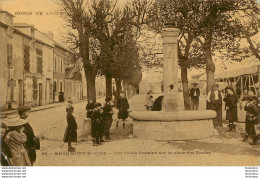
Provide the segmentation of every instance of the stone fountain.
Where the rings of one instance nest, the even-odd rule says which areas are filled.
[[[179,33],[178,29],[169,27],[171,28],[163,28],[163,48],[164,70],[164,97],[162,111],[134,111],[130,113],[130,116],[133,120],[133,134],[139,138],[142,138],[156,140],[188,140],[204,138],[208,137],[213,136],[214,132],[213,122],[213,118],[216,117],[216,112],[211,110],[186,111],[180,109],[180,103],[178,95],[178,89],[177,85],[178,79],[178,54],[177,41]]]

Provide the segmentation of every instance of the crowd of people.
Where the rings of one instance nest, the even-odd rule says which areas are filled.
[[[218,84],[213,84],[211,89],[208,93],[206,97],[206,109],[215,111],[217,115],[213,120],[213,124],[215,128],[218,127],[223,127],[223,118],[222,114],[223,104],[224,102],[224,108],[226,111],[226,119],[228,122],[228,132],[235,131],[236,129],[236,123],[238,120],[238,108],[242,110],[242,108],[246,112],[245,125],[245,131],[246,135],[243,141],[248,141],[250,145],[255,145],[257,142],[256,132],[255,127],[258,123],[259,119],[260,107],[260,92],[258,88],[258,96],[249,94],[248,90],[244,90],[243,92],[237,92],[232,86],[227,86],[224,90],[220,90]],[[158,111],[162,110],[162,102],[164,97],[160,96],[153,101],[152,91],[149,91],[146,96],[144,106],[149,111]],[[191,87],[189,93],[191,104],[190,106],[192,110],[198,110],[199,108],[200,93],[199,84],[195,82],[193,82]],[[247,102],[243,108],[242,103],[243,101]]]
[[[18,106],[18,112],[19,116],[13,115],[9,116],[1,121],[1,166],[32,166],[36,160],[36,150],[40,150],[40,140],[35,135],[33,129],[26,119],[28,118],[31,108],[26,106]],[[212,84],[212,90],[208,92],[207,99],[207,109],[216,111],[217,115],[213,120],[214,127],[223,127],[222,114],[222,100],[225,104],[226,116],[226,120],[228,120],[228,131],[236,130],[236,123],[238,120],[238,106],[242,109],[241,101],[246,101],[244,108],[246,112],[245,125],[245,132],[246,134],[243,141],[248,141],[249,144],[253,145],[257,144],[255,125],[258,124],[260,109],[259,96],[251,96],[246,93],[239,98],[235,90],[229,86],[225,88],[224,93],[220,92],[218,84]],[[113,120],[113,107],[118,108],[118,114],[116,124],[116,128],[118,128],[120,120],[122,120],[122,128],[126,127],[125,123],[129,113],[129,102],[122,91],[116,102],[110,98],[106,98],[103,105],[98,102],[95,103],[89,99],[86,108],[87,112],[86,117],[91,119],[91,134],[93,138],[93,146],[98,146],[111,141],[110,132]],[[72,145],[73,142],[77,142],[77,124],[74,114],[74,108],[71,100],[69,99],[66,109],[67,115],[67,125],[64,136],[63,141],[68,143],[68,152],[74,152],[77,150]],[[145,106],[147,110],[158,111],[162,109],[162,104],[163,96],[159,96],[154,102],[153,100],[152,91],[148,91],[145,101]],[[193,87],[190,91],[191,103],[191,108],[194,110],[198,110],[199,104],[200,91],[197,86],[199,84],[193,83]]]
[[[125,122],[128,117],[129,109],[129,105],[128,101],[123,92],[121,91],[120,96],[116,102],[111,99],[113,98],[105,98],[105,102],[102,107],[102,103],[96,102],[95,104],[93,100],[88,100],[86,107],[87,112],[86,117],[91,119],[91,133],[93,140],[93,146],[97,146],[101,145],[105,142],[111,142],[110,131],[113,120],[113,113],[114,115],[113,107],[115,107],[119,110],[116,124],[116,128],[120,127],[119,126],[119,122],[121,119],[123,123],[122,125],[124,129],[126,127]],[[64,138],[64,142],[68,143],[68,152],[74,152],[75,148],[71,146],[71,143],[77,141],[77,125],[75,117],[73,116],[74,108],[69,100],[69,103],[66,108],[67,116],[67,121],[68,125],[65,131]]]
[[[214,127],[223,127],[222,114],[222,101],[224,101],[224,108],[226,111],[226,119],[228,122],[228,132],[235,131],[236,129],[236,123],[238,120],[238,107],[243,110],[242,105],[242,101],[246,101],[246,103],[244,107],[245,113],[246,111],[245,126],[245,132],[246,134],[243,140],[244,142],[247,141],[251,145],[256,145],[257,143],[257,139],[255,127],[258,123],[260,115],[259,116],[260,108],[259,102],[260,98],[259,99],[259,93],[258,96],[254,95],[249,95],[245,90],[244,94],[239,97],[233,87],[229,86],[226,87],[223,94],[219,89],[219,88],[218,84],[214,84],[213,83],[212,90],[208,92],[207,99],[207,109],[216,111],[217,115],[213,120]]]
[[[26,106],[20,106],[18,109],[19,116],[13,115],[9,116],[1,121],[1,166],[32,166],[36,160],[36,150],[40,150],[40,145],[39,138],[36,137],[33,130],[31,126],[26,119],[28,118],[30,108]]]
[[[36,150],[40,150],[40,142],[39,138],[35,136],[34,132],[31,126],[27,120],[31,108],[27,106],[18,106],[18,112],[19,116],[15,115],[11,115],[1,120],[1,166],[32,166],[36,160]],[[128,101],[125,97],[123,92],[121,92],[117,102],[113,101],[112,98],[106,98],[103,105],[97,102],[95,103],[90,99],[86,107],[87,112],[86,116],[91,119],[91,134],[93,138],[93,146],[101,145],[105,142],[111,142],[110,130],[113,120],[113,113],[114,115],[113,107],[116,107],[118,110],[118,118],[116,122],[116,128],[120,127],[119,126],[119,121],[122,120],[123,124],[122,123],[123,128],[126,128],[125,122],[128,117],[129,109],[129,105]],[[63,139],[64,142],[68,143],[68,152],[75,152],[77,148],[72,147],[72,143],[77,141],[77,131],[78,127],[75,116],[73,115],[74,111],[73,101],[70,98],[66,107],[67,118],[67,125]]]

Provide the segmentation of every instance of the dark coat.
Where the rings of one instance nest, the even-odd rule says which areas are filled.
[[[224,99],[226,109],[228,106],[228,109],[226,111],[226,119],[232,122],[238,121],[237,113],[237,109],[238,97],[235,95],[229,95],[228,93]]]
[[[199,100],[200,92],[199,88],[191,88],[190,90],[190,94],[189,94],[192,100]],[[197,96],[194,96],[195,92],[196,90]]]
[[[118,119],[127,119],[129,115],[128,111],[127,111],[129,108],[129,104],[127,99],[126,98],[122,98],[120,97],[117,102],[117,108],[119,111],[118,115]]]
[[[252,103],[247,105],[244,108],[245,111],[247,111],[246,117],[245,130],[248,135],[256,135],[255,126],[258,122],[259,116],[259,108],[255,105],[257,104]],[[253,119],[249,117],[249,114],[253,115],[255,118]]]
[[[153,104],[152,111],[161,111],[162,109],[162,103],[164,96],[158,96],[160,97],[156,98]]]
[[[64,142],[77,142],[77,124],[75,118],[72,114],[68,112],[67,115],[67,123],[68,123],[67,127],[65,131],[64,138]]]
[[[103,133],[103,121],[102,114],[98,111],[100,110],[94,109],[91,117],[92,125],[92,136],[93,138],[102,137]]]
[[[94,102],[90,103],[88,103],[86,107],[87,113],[87,118],[91,118],[92,113],[94,108]]]
[[[11,151],[10,150],[6,144],[6,142],[4,140],[5,137],[3,137],[1,141],[1,166],[11,166],[9,159],[10,158],[12,157]]]
[[[36,160],[36,156],[35,141],[35,135],[33,130],[30,124],[28,123],[27,123],[23,125],[24,127],[24,132],[27,138],[27,141],[25,143],[25,148],[30,159],[32,165]]]
[[[112,118],[113,112],[112,114],[113,109],[112,111],[112,106],[106,103],[105,103],[103,107],[103,119]]]

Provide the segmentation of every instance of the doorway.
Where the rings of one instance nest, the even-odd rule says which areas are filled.
[[[45,97],[46,95],[45,99],[47,105],[48,104],[50,103],[50,79],[46,79],[46,90]]]

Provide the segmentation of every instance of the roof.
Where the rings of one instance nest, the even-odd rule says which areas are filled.
[[[257,63],[259,64],[251,65],[243,67],[237,69],[229,70],[219,73],[215,73],[215,77],[214,77],[215,79],[226,78],[230,78],[239,76],[243,75],[254,74],[260,72],[259,69],[260,71],[260,63]]]
[[[58,47],[62,49],[71,53],[73,53],[73,51],[68,48],[69,47],[63,45],[59,43],[53,39],[51,38],[47,35],[34,27],[35,26],[30,24],[24,23],[14,23],[14,27],[21,28],[25,28],[30,27],[37,31],[46,37],[53,42],[53,45]],[[52,47],[54,47],[49,44],[48,44],[37,38],[34,38],[39,42],[45,44]]]
[[[9,16],[16,17],[7,11],[0,9],[0,13],[5,13],[9,15]]]
[[[260,72],[260,62],[257,63],[252,65],[250,65],[244,66],[239,68],[227,70],[222,72],[217,72],[214,74],[214,78],[217,79],[231,78],[243,75],[253,74],[258,73]],[[192,76],[194,78],[199,78],[201,80],[206,80],[206,74],[205,72],[203,73]]]

